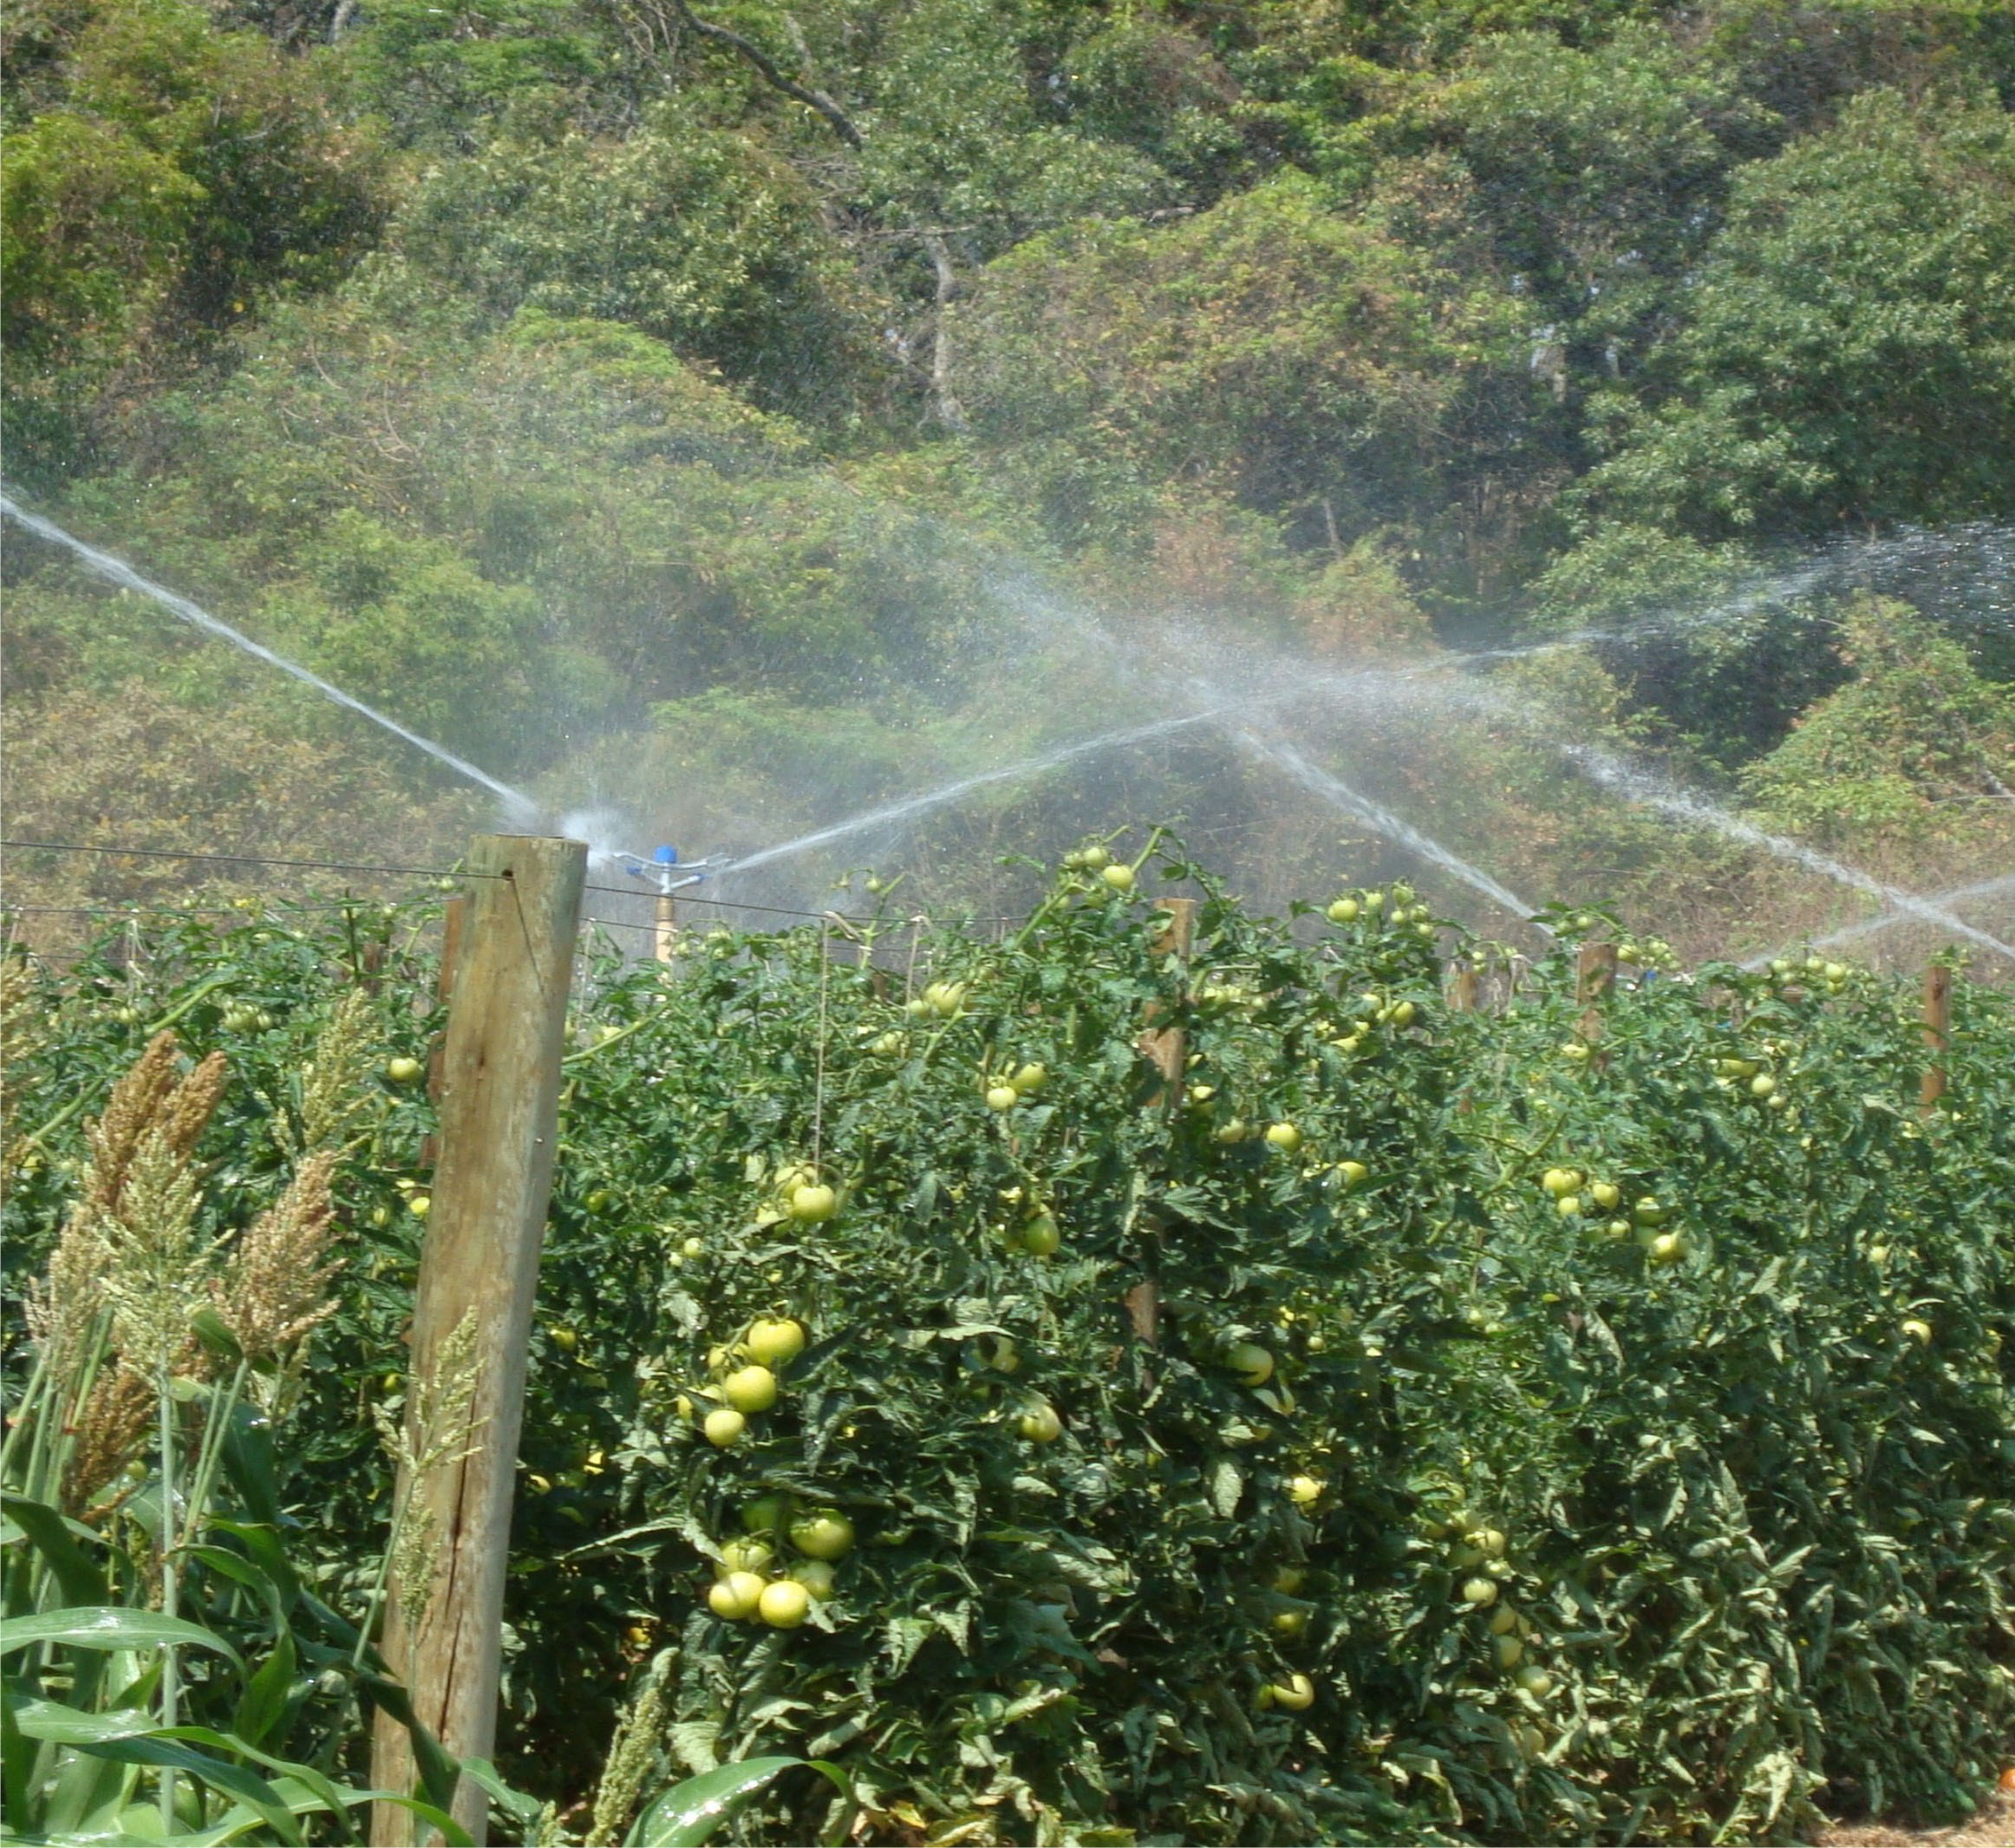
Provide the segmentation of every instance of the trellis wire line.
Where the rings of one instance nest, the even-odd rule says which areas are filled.
[[[877,921],[876,915],[847,913],[831,908],[811,910],[767,905],[732,899],[703,897],[682,892],[677,895],[680,904],[701,904],[733,911],[743,911],[811,919],[831,917],[850,924],[872,924]],[[654,897],[646,886],[622,887],[590,884],[584,886],[584,891],[632,898]],[[1028,913],[975,918],[973,923],[1012,924],[1026,922]]]
[[[182,906],[112,901],[93,904],[60,905],[0,902],[0,915],[84,915],[134,920],[143,917],[187,917],[237,916],[251,924],[260,915],[232,904]],[[302,901],[282,899],[271,901],[290,911],[337,911],[378,906],[380,900],[350,899]]]
[[[119,857],[164,859],[231,864],[270,865],[306,870],[321,870],[447,878],[484,877],[500,878],[501,874],[465,872],[454,868],[429,868],[341,862],[241,853],[225,853],[133,846],[0,839],[0,849],[88,853]]]

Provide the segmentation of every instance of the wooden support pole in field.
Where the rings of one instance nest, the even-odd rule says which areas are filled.
[[[1920,1110],[1927,1113],[1935,1107],[1947,1090],[1947,1075],[1940,1057],[1948,1048],[1951,1023],[1952,970],[1947,964],[1933,963],[1926,968],[1923,994],[1924,1040],[1933,1057],[1922,1074],[1919,1099]]]
[[[1144,1029],[1138,1041],[1138,1050],[1156,1066],[1163,1081],[1151,1100],[1154,1106],[1172,1112],[1181,1099],[1186,1058],[1186,1035],[1179,1024],[1159,1028],[1155,1024],[1165,1011],[1163,1003],[1149,1002],[1144,1013]],[[1157,908],[1168,916],[1154,947],[1157,955],[1173,956],[1185,972],[1193,942],[1197,903],[1195,899],[1177,898],[1158,901]]]
[[[1156,1024],[1166,1010],[1161,1002],[1150,1002],[1144,1013],[1144,1028],[1137,1043],[1139,1051],[1154,1064],[1162,1080],[1149,1105],[1172,1114],[1182,1099],[1186,1063],[1186,1035],[1180,1023],[1158,1028]],[[1193,942],[1197,900],[1177,898],[1158,901],[1157,909],[1169,915],[1156,944],[1157,953],[1174,957],[1185,974]],[[1157,1283],[1149,1277],[1134,1285],[1123,1298],[1136,1336],[1144,1343],[1154,1344],[1158,1339],[1159,1302]]]
[[[1479,1003],[1480,974],[1474,963],[1466,963],[1456,970],[1449,986],[1447,1004],[1451,1012],[1476,1011]]]
[[[555,1155],[559,1069],[586,858],[583,844],[543,837],[479,836],[471,847],[466,916],[458,938],[441,1067],[440,1149],[413,1319],[405,1442],[424,1467],[401,1469],[396,1500],[401,1531],[426,1540],[397,1551],[381,1643],[388,1663],[408,1690],[415,1715],[456,1758],[490,1757],[494,1745],[507,1546],[534,1291]],[[415,1767],[406,1728],[380,1714],[374,1744],[372,1780],[378,1788],[412,1790]],[[428,1834],[401,1808],[375,1805],[371,1842],[397,1848]],[[486,1796],[465,1778],[453,1812],[478,1843],[485,1839]]]
[[[1618,959],[1614,943],[1584,943],[1577,957],[1576,998],[1584,1006],[1576,1025],[1579,1037],[1585,1044],[1595,1048],[1591,1068],[1598,1071],[1607,1068],[1609,1055],[1599,1047],[1604,1028],[1602,1003],[1613,995],[1615,986]]]
[[[436,1003],[444,1006],[450,1001],[465,916],[465,900],[460,893],[449,898],[444,909],[442,947],[437,973]],[[429,1100],[438,1107],[441,1099],[445,1051],[445,1034],[436,1035],[427,1061],[427,1086]],[[423,1139],[419,1158],[420,1166],[431,1170],[438,1157],[440,1137],[432,1133]]]
[[[1615,984],[1618,957],[1614,943],[1584,943],[1577,955],[1576,999],[1585,1007],[1577,1026],[1581,1038],[1592,1045],[1601,1037],[1602,1028],[1601,1003],[1613,993]]]
[[[662,892],[656,897],[654,933],[654,954],[655,961],[668,966],[674,961],[676,919],[675,898],[669,892]]]

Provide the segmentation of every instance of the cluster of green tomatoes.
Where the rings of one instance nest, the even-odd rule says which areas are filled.
[[[703,1411],[692,1395],[681,1393],[675,1402],[675,1410],[684,1421],[698,1418],[703,1436],[715,1447],[725,1449],[739,1442],[747,1431],[748,1419],[770,1410],[776,1404],[780,1390],[779,1373],[805,1348],[806,1336],[803,1325],[793,1319],[763,1317],[753,1322],[739,1342],[715,1346],[708,1355],[711,1384],[701,1395],[714,1402]]]
[[[1592,1218],[1606,1237],[1619,1243],[1636,1233],[1649,1261],[1659,1265],[1677,1263],[1689,1249],[1684,1231],[1667,1226],[1671,1209],[1654,1196],[1640,1197],[1625,1214],[1622,1189],[1613,1182],[1593,1179],[1581,1169],[1555,1167],[1546,1170],[1539,1183],[1563,1218]]]
[[[826,1602],[835,1595],[837,1563],[854,1549],[855,1531],[851,1519],[836,1509],[796,1511],[784,1497],[766,1496],[749,1504],[740,1513],[744,1534],[722,1544],[715,1557],[716,1577],[707,1596],[709,1608],[716,1616],[729,1622],[759,1621],[774,1629],[791,1629],[804,1624],[814,1603]]]

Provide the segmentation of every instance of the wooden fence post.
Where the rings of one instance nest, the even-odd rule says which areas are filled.
[[[1609,942],[1583,944],[1577,957],[1576,998],[1585,1008],[1577,1024],[1581,1039],[1593,1046],[1600,1038],[1603,1028],[1601,1004],[1614,989],[1618,961],[1616,945]]]
[[[461,939],[466,906],[464,897],[458,893],[449,898],[444,909],[442,945],[437,973],[436,1003],[445,1006],[450,1001]],[[442,1095],[445,1050],[445,1033],[436,1035],[427,1059],[427,1086],[428,1100],[438,1107]],[[422,1139],[418,1165],[431,1171],[438,1157],[440,1139],[438,1133],[431,1133]]]
[[[654,933],[654,955],[655,962],[666,965],[671,964],[675,956],[676,917],[675,898],[669,892],[662,892],[656,897]]]
[[[1933,1058],[1925,1068],[1920,1084],[1920,1109],[1927,1113],[1934,1108],[1945,1093],[1948,1078],[1940,1057],[1948,1048],[1951,1022],[1952,970],[1947,964],[1933,963],[1926,968],[1923,993],[1924,1040]]]
[[[467,895],[442,1055],[440,1148],[413,1322],[406,1440],[414,1454],[443,1453],[416,1474],[402,1467],[396,1503],[408,1510],[404,1529],[431,1542],[403,1549],[388,1599],[381,1645],[388,1663],[408,1690],[415,1714],[458,1759],[492,1755],[499,1691],[501,1623],[512,1504],[535,1285],[555,1156],[559,1068],[586,859],[583,844],[544,837],[478,836],[471,846]],[[376,1787],[411,1791],[415,1772],[407,1730],[380,1713],[371,1773]],[[381,1848],[396,1848],[429,1835],[402,1808],[375,1805],[371,1840]],[[479,1844],[485,1840],[486,1795],[466,1778],[457,1792],[453,1813]]]
[[[1150,1105],[1171,1114],[1181,1101],[1186,1063],[1186,1035],[1180,1023],[1158,1028],[1155,1023],[1164,1012],[1162,1003],[1150,1002],[1144,1011],[1143,1030],[1137,1043],[1139,1051],[1156,1066],[1162,1081]],[[1156,947],[1160,953],[1173,955],[1185,972],[1193,941],[1197,900],[1177,898],[1158,901],[1157,908],[1169,915]],[[1158,1283],[1150,1277],[1127,1290],[1124,1299],[1137,1339],[1152,1346],[1158,1339]]]

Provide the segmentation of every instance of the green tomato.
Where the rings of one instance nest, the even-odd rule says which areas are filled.
[[[1054,1218],[1047,1213],[1042,1213],[1027,1222],[1021,1230],[1021,1242],[1024,1249],[1036,1257],[1047,1257],[1054,1255],[1060,1247],[1060,1231]]]
[[[804,1560],[794,1566],[789,1575],[791,1579],[804,1588],[812,1601],[827,1602],[833,1597],[836,1585],[836,1575],[833,1566],[825,1561],[815,1558]]]
[[[800,1185],[792,1190],[789,1197],[788,1212],[792,1218],[801,1223],[814,1224],[831,1220],[838,1210],[837,1194],[831,1186],[824,1184]]]
[[[708,1591],[708,1605],[717,1617],[732,1622],[746,1621],[756,1614],[766,1589],[763,1580],[754,1572],[738,1570],[717,1580]]]
[[[766,1411],[774,1406],[778,1396],[778,1383],[774,1375],[766,1366],[749,1365],[728,1374],[722,1382],[722,1390],[730,1406],[739,1414],[751,1414]]]
[[[718,1407],[708,1413],[703,1421],[702,1429],[707,1440],[718,1448],[727,1448],[739,1441],[747,1429],[747,1420],[740,1411],[727,1407]]]
[[[751,1537],[728,1540],[721,1548],[721,1577],[739,1571],[760,1574],[767,1570],[773,1560],[773,1550],[768,1543],[758,1538]]]
[[[763,1623],[773,1628],[792,1629],[802,1625],[809,1613],[812,1600],[808,1588],[793,1579],[785,1578],[772,1583],[761,1590],[756,1611]]]
[[[1054,1441],[1060,1436],[1062,1427],[1061,1420],[1053,1406],[1046,1401],[1039,1401],[1022,1413],[1018,1420],[1019,1433],[1023,1440],[1033,1443],[1046,1444]]]
[[[807,1515],[792,1523],[790,1532],[792,1545],[809,1558],[827,1562],[838,1561],[853,1549],[856,1533],[852,1524],[844,1514],[828,1509]]]
[[[785,1365],[803,1351],[806,1342],[805,1330],[796,1320],[763,1318],[753,1323],[745,1342],[751,1357],[761,1366],[772,1368]]]
[[[1225,1349],[1224,1362],[1248,1386],[1257,1387],[1264,1384],[1274,1373],[1275,1359],[1270,1351],[1259,1344],[1239,1341]]]
[[[758,1498],[743,1506],[740,1518],[744,1530],[750,1534],[761,1534],[773,1532],[783,1525],[789,1515],[790,1508],[788,1499],[781,1495],[773,1494]]]
[[[1263,1709],[1276,1707],[1285,1710],[1295,1712],[1304,1711],[1313,1704],[1314,1698],[1314,1684],[1305,1674],[1294,1673],[1283,1683],[1270,1683],[1262,1688],[1257,1703]]]

